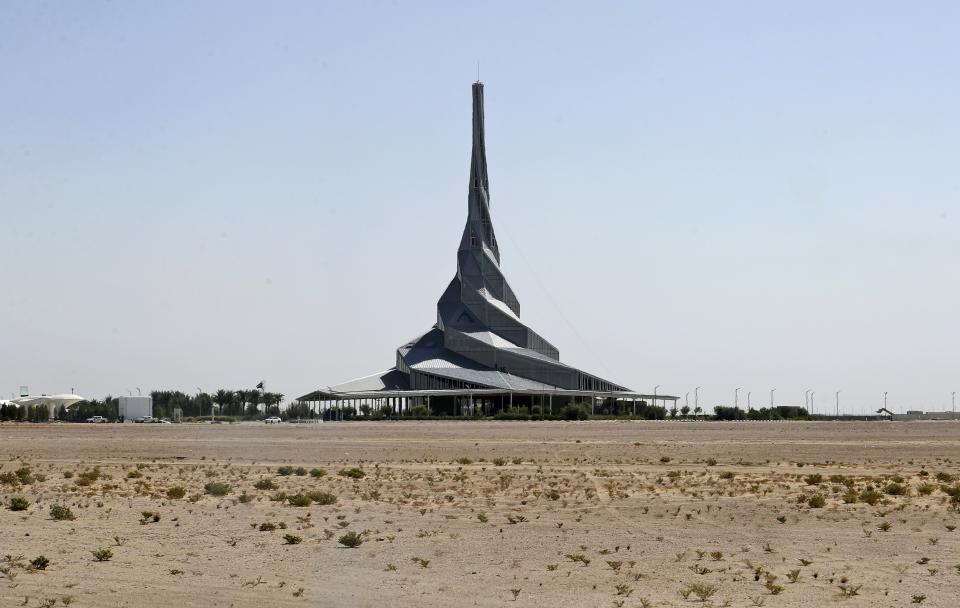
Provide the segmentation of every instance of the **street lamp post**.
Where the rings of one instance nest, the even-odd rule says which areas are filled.
[[[811,390],[809,389],[808,388],[805,392],[805,406],[808,410],[808,412],[810,407],[809,403],[809,399]]]
[[[770,391],[770,405],[772,409],[774,406],[774,394],[777,389],[773,387]]]
[[[748,390],[747,397],[748,411],[752,410],[751,402],[751,398],[752,392]]]
[[[840,390],[837,390],[835,394],[836,400],[836,416],[839,417],[839,402]]]
[[[952,393],[951,391],[951,399],[952,415],[952,419],[955,419],[956,417],[955,399],[956,393],[954,390]]]
[[[695,408],[699,406],[699,392],[702,387],[701,386],[697,386],[694,391],[695,397]]]
[[[888,411],[889,411],[887,407],[887,398],[888,392],[886,391],[883,392],[884,405],[884,409]]]
[[[735,389],[735,402],[734,400],[735,408],[739,407],[738,406],[738,395],[739,389],[740,391],[742,387],[738,387],[736,388]]]
[[[659,388],[662,385],[656,385],[654,388],[654,394],[653,405],[656,406],[657,398],[657,392]]]
[[[811,416],[814,412],[814,399],[815,391],[811,390],[810,395],[810,402],[809,404],[810,408],[810,412]]]

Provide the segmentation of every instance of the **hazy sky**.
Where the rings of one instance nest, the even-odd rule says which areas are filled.
[[[19,2],[0,2],[0,395],[6,397],[23,383],[35,393],[126,394],[127,390],[251,387],[258,381],[290,397],[393,366],[396,347],[434,324],[436,302],[455,270],[455,254],[466,214],[470,145],[470,85],[479,73],[486,86],[487,141],[493,214],[505,272],[520,299],[522,319],[559,348],[562,360],[638,390],[683,395],[702,385],[701,405],[732,404],[735,386],[752,393],[753,406],[766,405],[775,386],[778,404],[803,404],[805,388],[816,390],[815,409],[833,408],[836,389],[846,412],[876,410],[888,390],[891,408],[946,409],[960,384],[960,46],[957,2],[410,3]]]

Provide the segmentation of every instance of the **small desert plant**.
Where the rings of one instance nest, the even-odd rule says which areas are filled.
[[[575,562],[579,562],[583,564],[583,566],[587,566],[592,561],[583,554],[566,554],[565,557],[571,561]]]
[[[91,552],[96,561],[105,562],[103,561],[108,561],[113,557],[113,553],[108,549],[98,549]]]
[[[70,520],[74,520],[75,516],[69,508],[65,506],[57,504],[53,504],[50,509],[50,515],[52,519],[59,521]]]
[[[618,596],[622,595],[628,597],[632,594],[633,590],[627,583],[616,584],[615,588]]]
[[[900,496],[904,496],[909,494],[909,487],[901,483],[893,482],[887,485],[884,489],[885,493],[889,495]]]
[[[207,494],[214,496],[224,496],[230,493],[232,487],[228,484],[223,482],[210,482],[205,484],[204,488]]]
[[[812,508],[823,508],[826,503],[824,496],[820,494],[815,494],[808,499],[808,505]]]
[[[312,477],[317,478],[324,477],[327,473],[326,469],[319,468],[312,468],[309,473]]]
[[[841,597],[846,598],[857,596],[862,585],[842,584],[839,587],[841,593]]]
[[[882,523],[877,526],[879,530],[886,532],[890,530],[893,526],[887,521],[883,521]]]
[[[690,584],[680,590],[680,594],[685,600],[692,594],[696,596],[701,602],[705,602],[716,593],[718,589],[716,586],[705,584]]]
[[[254,488],[260,490],[274,490],[278,487],[274,481],[268,478],[258,480],[254,485]]]
[[[302,537],[290,534],[285,534],[283,538],[284,538],[285,544],[293,545],[302,543]]]
[[[873,506],[882,499],[882,494],[872,489],[866,489],[860,493],[859,497],[859,501],[867,504]]]
[[[23,497],[19,496],[15,496],[10,499],[9,506],[9,510],[14,511],[23,511],[27,509],[30,504],[28,500]]]
[[[469,465],[473,462],[470,458],[466,457],[461,457],[456,459],[456,463],[460,464],[461,465]]]
[[[343,469],[338,472],[338,475],[354,479],[361,479],[365,477],[366,473],[360,468],[355,467],[350,469]]]
[[[289,476],[293,474],[294,470],[293,466],[280,466],[277,470],[277,474],[281,476]]]
[[[492,464],[499,467],[507,464],[507,460],[504,458],[500,457],[492,459]]]
[[[720,561],[722,560],[724,556],[723,552],[719,551],[714,551],[710,553],[710,556],[713,561]]]
[[[297,507],[308,507],[313,502],[308,496],[301,494],[295,494],[297,495],[288,496],[287,500],[290,505]]]
[[[621,561],[606,561],[607,565],[613,570],[615,571],[619,571],[622,566],[623,562]]]
[[[310,491],[305,494],[315,503],[319,505],[331,505],[337,503],[337,496],[327,491]]]
[[[349,548],[354,548],[358,547],[364,542],[361,534],[351,531],[349,531],[338,539],[339,544]]]
[[[186,493],[185,489],[181,486],[176,486],[167,489],[166,494],[167,498],[172,499],[180,499],[184,497]]]
[[[714,458],[711,457],[706,460],[706,465],[709,466],[715,466],[719,462]]]
[[[264,522],[258,525],[259,531],[273,531],[277,529],[277,524],[270,522]]]
[[[42,555],[41,555],[31,560],[30,564],[33,569],[40,570],[45,570],[50,563],[49,559]]]
[[[800,569],[795,569],[790,571],[787,575],[787,577],[791,583],[796,583],[800,576]]]
[[[293,471],[294,474],[298,476],[303,476],[307,475],[307,469],[301,466],[300,467],[296,467]]]
[[[670,462],[671,460],[672,459],[668,456],[663,456],[659,459],[661,463],[666,464]]]
[[[916,595],[912,595],[912,600],[911,598],[912,603],[916,604],[920,604],[928,598],[925,594],[914,594]]]
[[[817,473],[818,474],[812,474],[805,477],[804,480],[807,485],[818,485],[823,482],[823,478],[821,474]]]

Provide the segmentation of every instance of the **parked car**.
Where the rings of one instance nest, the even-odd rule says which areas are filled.
[[[142,416],[142,417],[135,419],[134,422],[139,423],[150,423],[154,422],[154,420],[152,416]]]
[[[273,417],[268,417],[263,421],[267,424],[281,423],[282,422],[281,418],[275,416]]]
[[[106,418],[102,416],[97,415],[87,419],[86,420],[87,423],[105,423],[109,421]]]
[[[153,422],[161,424],[172,424],[171,420],[165,419],[154,419]]]

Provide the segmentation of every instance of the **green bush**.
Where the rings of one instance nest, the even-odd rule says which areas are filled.
[[[319,468],[312,468],[309,473],[312,477],[317,478],[324,477],[327,473],[326,469]]]
[[[859,498],[860,502],[863,502],[872,506],[874,505],[882,499],[882,494],[875,490],[871,489],[867,489],[860,492]]]
[[[812,508],[823,508],[826,503],[824,496],[820,494],[815,494],[808,499],[808,505]]]
[[[303,476],[307,474],[307,469],[301,466],[294,469],[294,474],[298,476]]]
[[[885,493],[889,495],[900,496],[904,496],[909,494],[909,487],[901,483],[893,482],[887,485],[884,489]]]
[[[31,560],[30,564],[32,568],[38,570],[45,570],[50,563],[49,559],[41,555]]]
[[[176,486],[167,489],[166,494],[167,498],[172,499],[180,499],[184,497],[186,492],[184,488],[180,486]]]
[[[290,534],[285,534],[283,538],[284,538],[285,543],[290,545],[299,544],[303,541],[302,537]]]
[[[278,486],[270,479],[260,479],[254,484],[254,488],[260,490],[275,490]]]
[[[338,472],[338,475],[354,479],[361,479],[365,477],[366,473],[360,468],[355,467],[350,469],[343,469]]]
[[[74,520],[75,516],[69,508],[65,506],[57,504],[53,504],[50,509],[50,515],[52,519],[59,521],[70,520]]]
[[[363,539],[361,535],[353,531],[349,531],[338,539],[338,542],[342,545],[349,548],[354,548],[359,547],[363,543]]]
[[[337,503],[337,497],[332,493],[325,491],[311,491],[306,493],[310,500],[318,505],[331,505]]]
[[[591,410],[589,406],[584,404],[569,404],[561,410],[561,417],[567,420],[587,420],[591,414]]]
[[[9,510],[14,511],[23,511],[27,509],[30,504],[28,500],[23,497],[15,496],[10,499]]]
[[[290,505],[297,507],[309,507],[312,501],[311,498],[305,495],[301,494],[295,494],[297,495],[288,496],[287,499]]]
[[[293,466],[282,466],[277,468],[277,474],[281,476],[289,476],[293,474],[294,470]]]
[[[108,549],[98,549],[91,552],[96,561],[105,562],[103,561],[108,561],[113,557],[113,553]]]
[[[229,484],[222,482],[209,482],[204,486],[206,493],[215,496],[224,496],[230,493],[232,488]]]

